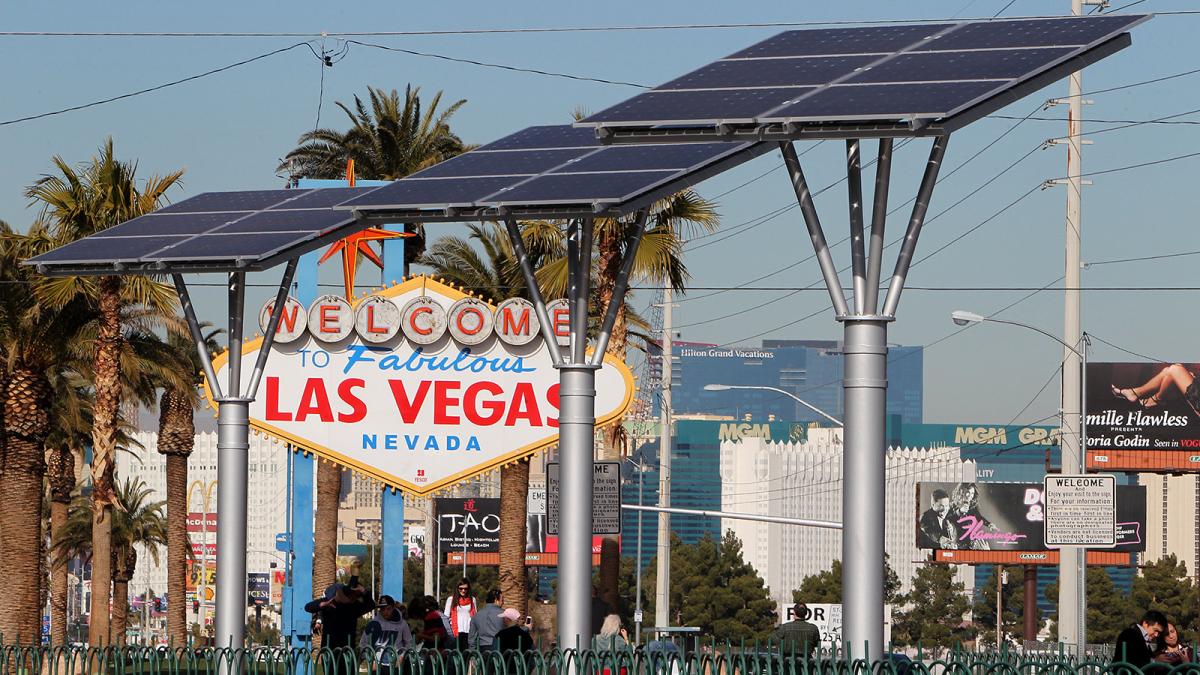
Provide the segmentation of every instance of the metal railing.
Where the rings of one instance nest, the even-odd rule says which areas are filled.
[[[783,648],[777,643],[706,642],[686,654],[671,647],[642,647],[612,651],[562,650],[516,652],[436,650],[294,649],[285,647],[256,647],[243,649],[148,647],[95,648],[0,645],[0,675],[282,675],[861,675],[1117,675],[1143,673],[1136,666],[1098,656],[1080,661],[1062,651],[974,651],[960,648],[887,653],[882,660],[871,663],[847,658],[841,650],[822,650],[806,654]],[[1199,664],[1182,664],[1153,671],[1165,675],[1179,673],[1200,674]]]

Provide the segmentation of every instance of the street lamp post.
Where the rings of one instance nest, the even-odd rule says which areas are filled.
[[[642,607],[642,559],[643,511],[639,509],[637,513],[637,540],[635,558],[635,624],[635,645],[640,645],[640,634],[643,620]],[[646,467],[631,457],[624,458],[631,463],[638,470],[638,507],[644,507],[644,474]]]
[[[1062,457],[1062,474],[1086,474],[1086,385],[1088,337],[1086,332],[1081,333],[1081,349],[1068,344],[1054,335],[1034,326],[1014,321],[993,318],[957,309],[950,316],[955,325],[964,326],[984,322],[1006,324],[1024,328],[1041,334],[1055,341],[1079,358],[1081,362],[1078,443],[1073,453],[1068,450],[1068,433],[1060,434],[1060,446]],[[1063,626],[1075,625],[1075,653],[1082,660],[1086,654],[1086,547],[1060,548],[1059,595],[1059,623]]]
[[[786,396],[805,406],[839,426],[844,426],[843,422],[792,393],[784,389],[768,386],[752,385],[707,384],[702,388],[706,391],[749,390],[759,390],[775,392]]]

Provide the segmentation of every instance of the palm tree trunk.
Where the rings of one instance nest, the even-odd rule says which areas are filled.
[[[109,644],[110,592],[112,588],[112,505],[114,501],[113,476],[121,397],[119,378],[119,356],[121,340],[120,303],[121,278],[109,276],[99,278],[98,308],[99,320],[94,357],[93,450],[93,538],[92,597],[89,632],[89,644],[95,648]]]
[[[523,615],[527,614],[528,589],[526,583],[525,548],[527,521],[527,499],[530,465],[528,459],[523,459],[500,468],[500,505],[499,584],[504,606],[515,608]]]
[[[166,509],[168,542],[167,561],[167,628],[168,642],[178,646],[187,645],[186,603],[187,555],[191,545],[187,531],[187,510],[188,458],[194,446],[194,408],[186,393],[167,388],[163,392],[160,402],[159,434],[157,446],[158,452],[166,455],[167,504]]]
[[[29,644],[37,640],[40,633],[40,558],[42,551],[42,504],[45,467],[44,445],[49,425],[48,409],[51,386],[42,374],[19,368],[11,373],[4,398],[4,446],[3,469],[0,475],[0,562],[0,577],[7,588],[4,611],[0,611],[0,635],[11,644],[16,641]]]
[[[114,576],[112,587],[112,604],[113,608],[110,627],[112,636],[111,645],[118,647],[126,645],[126,635],[128,612],[128,580],[118,571]]]
[[[327,586],[336,582],[336,557],[339,503],[342,475],[342,468],[331,462],[320,460],[317,473],[317,502],[314,527],[313,597],[321,595]]]
[[[167,630],[168,642],[176,646],[187,645],[186,601],[187,555],[191,545],[187,531],[187,500],[188,460],[186,456],[172,454],[166,457],[167,508],[167,530],[168,534],[167,569]]]
[[[52,544],[59,539],[63,527],[66,523],[73,489],[76,483],[74,453],[71,447],[64,445],[53,449],[47,453],[49,494],[50,498],[50,540]],[[51,547],[50,558],[50,588],[51,644],[57,646],[66,645],[67,631],[68,560],[64,552],[56,552]]]

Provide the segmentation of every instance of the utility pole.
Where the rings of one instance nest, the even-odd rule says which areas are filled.
[[[435,537],[434,500],[430,497],[426,503],[424,524],[425,538],[423,545],[424,592],[426,596],[434,595],[435,587],[434,581],[435,565],[439,565],[434,548],[437,541]]]
[[[1003,643],[1003,591],[1005,580],[1005,573],[1003,565],[999,565],[994,572],[997,576],[996,613],[996,647],[998,651]]]
[[[661,413],[659,463],[659,507],[671,506],[671,459],[672,441],[671,418],[671,395],[673,355],[672,340],[672,310],[673,298],[672,289],[668,283],[663,292],[663,337],[661,347]],[[669,601],[671,536],[670,513],[662,512],[658,518],[655,619],[655,626],[666,627],[670,625]]]

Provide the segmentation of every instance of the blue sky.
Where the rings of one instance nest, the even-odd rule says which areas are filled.
[[[23,229],[34,217],[21,191],[47,170],[55,153],[74,163],[88,158],[109,134],[123,158],[138,159],[140,175],[187,169],[176,200],[204,191],[280,187],[275,165],[319,115],[323,126],[345,127],[336,106],[373,86],[402,89],[408,84],[468,102],[454,118],[454,129],[469,142],[481,143],[532,124],[564,123],[578,106],[594,111],[636,93],[631,87],[506,71],[350,45],[343,58],[325,72],[309,48],[299,47],[216,75],[105,105],[0,127],[0,218]],[[306,37],[82,37],[0,36],[4,101],[0,122],[91,102],[211,70],[302,42],[337,53],[346,43],[318,33],[901,19],[990,16],[1010,3],[994,1],[756,4],[753,14],[737,3],[615,1],[601,3],[194,3],[122,2],[120,13],[103,4],[17,3],[4,10],[4,31],[296,32]],[[928,421],[1039,422],[1056,414],[1060,348],[1039,334],[987,324],[943,341],[954,329],[947,316],[955,308],[989,314],[1030,294],[1024,290],[920,290],[1054,286],[1063,272],[1064,188],[1036,190],[996,217],[991,217],[1045,179],[1066,173],[1063,147],[1032,151],[1046,139],[1065,135],[1065,123],[1030,119],[937,187],[917,259],[950,245],[914,268],[890,338],[900,344],[927,344],[925,417]],[[783,29],[774,27],[713,29],[362,37],[360,41],[462,58],[652,86]],[[759,223],[760,217],[795,203],[774,152],[701,186],[701,193],[718,199],[726,232],[691,245],[686,256],[694,287],[810,285],[820,277],[809,246],[798,212],[793,207]],[[1195,229],[1200,193],[1194,186],[1200,157],[1096,177],[1084,194],[1084,261],[1184,253],[1200,248]],[[1196,292],[1163,288],[1194,285],[1195,255],[1090,267],[1083,272],[1084,287],[1156,287],[1140,291],[1088,291],[1084,297],[1084,326],[1090,333],[1134,352],[1169,361],[1198,361]],[[823,289],[792,293],[777,291],[690,292],[676,312],[676,323],[685,340],[756,345],[761,337],[834,338],[840,335]],[[1182,73],[1200,64],[1195,41],[1200,15],[1160,16],[1135,30],[1133,46],[1085,72],[1085,92]],[[1200,151],[1200,113],[1172,119],[1193,124],[1146,124],[1096,135],[1083,154],[1085,173]],[[1199,74],[1091,96],[1085,120],[1149,120],[1200,108]],[[951,171],[1014,125],[1014,120],[986,119],[953,136],[945,166]],[[1060,334],[1062,293],[1046,289],[1002,314]],[[891,203],[898,204],[914,195],[928,141],[897,151]],[[812,185],[825,186],[841,178],[841,144],[825,143],[803,157]],[[845,191],[837,185],[816,201],[832,242],[846,232]],[[1016,0],[1003,16],[1066,13],[1070,3]],[[1003,114],[1025,117],[1048,98],[1067,94],[1065,81],[1010,106]],[[1147,0],[1128,11],[1164,12],[1194,8],[1183,1]],[[1095,343],[1093,360],[1133,359],[1102,343]],[[216,293],[199,290],[202,312],[219,316]],[[900,232],[907,210],[891,217],[890,232]],[[1036,112],[1035,117],[1062,118],[1062,107]],[[432,235],[463,230],[450,225],[431,228]],[[1085,133],[1117,125],[1088,122]],[[844,245],[834,251],[840,264],[849,260]]]

